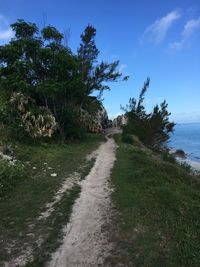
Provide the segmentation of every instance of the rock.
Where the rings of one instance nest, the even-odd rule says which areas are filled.
[[[185,158],[186,158],[186,156],[185,152],[181,149],[177,149],[174,154],[178,157]]]
[[[113,120],[113,126],[116,127],[121,128],[126,125],[127,125],[128,117],[127,119],[126,115],[122,114],[124,115],[119,115],[118,117]]]
[[[98,122],[101,126],[103,129],[107,128],[109,123],[108,115],[106,110],[104,106],[102,105],[101,105],[96,115],[96,118]]]

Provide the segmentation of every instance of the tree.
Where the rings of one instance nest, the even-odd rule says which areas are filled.
[[[167,109],[168,105],[165,100],[159,105],[161,106],[156,105],[151,113],[147,113],[144,106],[145,94],[147,91],[150,83],[150,79],[148,77],[140,93],[138,101],[132,97],[129,101],[129,105],[122,109],[126,112],[126,116],[128,117],[128,122],[124,129],[123,134],[133,134],[139,137],[142,142],[148,146],[155,148],[160,148],[168,141],[170,137],[170,133],[172,132],[175,125],[174,123],[169,121],[170,114]]]
[[[95,43],[96,30],[91,26],[86,27],[85,32],[80,36],[82,41],[77,55],[72,53],[69,47],[66,47],[63,43],[64,36],[55,27],[49,26],[45,27],[40,31],[36,24],[19,20],[11,26],[15,33],[15,37],[11,39],[10,43],[0,47],[0,94],[4,94],[4,99],[8,106],[11,104],[10,99],[19,93],[22,99],[29,99],[28,104],[26,108],[28,112],[31,108],[33,114],[38,114],[39,111],[45,110],[54,117],[57,127],[57,131],[64,139],[70,136],[74,137],[79,136],[82,128],[80,117],[83,110],[95,113],[94,108],[99,109],[96,103],[100,100],[91,98],[91,94],[96,91],[101,94],[105,89],[109,89],[105,82],[117,81],[123,75],[117,71],[119,61],[110,64],[102,62],[98,64],[97,58],[99,53]],[[11,115],[16,126],[14,114],[19,115],[18,110]],[[4,111],[9,110],[9,108],[5,108]]]
[[[160,108],[157,104],[154,108],[152,113],[150,114],[149,119],[149,124],[148,131],[149,133],[147,137],[148,139],[148,143],[152,144],[156,147],[158,147],[164,143],[167,142],[170,137],[170,133],[173,132],[173,129],[175,125],[174,123],[169,121],[169,115],[170,117],[171,113],[169,113],[167,109],[168,105],[165,100],[160,104]]]
[[[31,109],[36,111],[48,110],[54,116],[57,123],[59,133],[65,138],[68,124],[67,117],[69,117],[69,109],[74,110],[79,103],[82,97],[84,85],[79,70],[79,64],[77,56],[72,54],[69,48],[65,48],[62,44],[63,35],[58,32],[54,27],[48,26],[43,29],[40,34],[36,25],[22,20],[19,20],[11,26],[15,32],[15,38],[12,39],[9,44],[0,47],[0,75],[1,93],[6,92],[7,99],[4,100],[9,104],[13,94],[18,93],[23,94],[25,99],[32,99],[31,104]],[[18,114],[17,109],[15,114]],[[15,122],[17,121],[13,118]]]
[[[92,25],[88,25],[85,30],[81,37],[81,42],[80,46],[78,50],[78,56],[80,63],[80,69],[84,83],[86,87],[85,94],[81,104],[83,106],[86,100],[87,96],[92,94],[95,90],[99,93],[97,98],[100,98],[104,90],[108,90],[110,89],[107,83],[112,82],[119,81],[120,77],[123,80],[127,80],[129,76],[122,77],[122,75],[117,69],[119,65],[119,61],[115,61],[111,63],[103,62],[98,63],[98,59],[99,51],[96,46],[95,42],[96,30]]]

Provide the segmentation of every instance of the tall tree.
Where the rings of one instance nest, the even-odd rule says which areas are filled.
[[[111,88],[108,85],[109,82],[119,81],[120,77],[123,80],[128,80],[128,75],[122,78],[122,74],[118,71],[119,61],[115,61],[111,63],[103,62],[102,60],[99,64],[98,59],[99,51],[96,46],[95,39],[96,34],[96,30],[93,26],[89,25],[85,29],[83,34],[81,36],[81,42],[80,46],[78,50],[78,57],[80,61],[80,69],[84,83],[86,87],[85,96],[82,101],[82,105],[84,104],[87,97],[89,95],[96,91],[99,93],[98,97],[102,96],[103,91]]]

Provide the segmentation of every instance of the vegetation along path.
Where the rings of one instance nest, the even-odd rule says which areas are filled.
[[[110,194],[111,190],[109,186],[109,181],[110,173],[114,163],[115,159],[116,145],[113,139],[107,137],[107,142],[101,145],[97,151],[97,156],[95,164],[88,175],[82,183],[82,190],[80,196],[75,203],[73,209],[70,221],[66,226],[64,230],[64,238],[63,243],[57,251],[52,255],[52,259],[46,266],[51,267],[60,266],[58,267],[71,266],[94,266],[101,265],[111,249],[111,244],[108,243],[106,232],[101,230],[109,219],[110,199]],[[109,132],[110,135],[113,132]]]
[[[19,144],[15,147],[14,154],[17,160],[24,165],[23,179],[13,189],[9,187],[10,191],[3,197],[0,200],[0,267],[12,267],[21,266],[42,267],[45,263],[49,261],[51,254],[59,247],[63,240],[63,227],[69,222],[73,205],[80,193],[81,189],[81,180],[87,176],[92,166],[97,155],[94,152],[105,139],[104,135],[88,135],[85,142],[77,142],[66,144],[54,142],[50,143],[39,143],[34,145],[26,144]]]

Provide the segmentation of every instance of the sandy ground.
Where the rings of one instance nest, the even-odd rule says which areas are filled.
[[[64,194],[66,191],[72,189],[74,185],[79,183],[80,179],[80,174],[76,172],[74,172],[71,176],[66,179],[59,190],[56,193],[53,199],[53,201],[47,204],[46,205],[46,210],[43,212],[41,214],[38,218],[38,220],[40,220],[48,218],[54,210],[54,208],[55,204],[59,202],[62,198]]]
[[[86,267],[95,266],[105,266],[104,261],[109,254],[112,248],[112,245],[109,241],[105,226],[110,220],[111,205],[110,198],[111,190],[109,182],[110,175],[115,159],[116,145],[113,139],[107,137],[107,142],[101,145],[96,152],[97,156],[95,164],[86,178],[82,181],[81,185],[82,189],[79,197],[74,204],[70,221],[63,229],[64,234],[63,239],[63,243],[57,251],[52,254],[52,259],[46,265],[46,267],[69,267],[82,266]],[[117,129],[111,129],[107,131],[107,136],[120,131]]]

